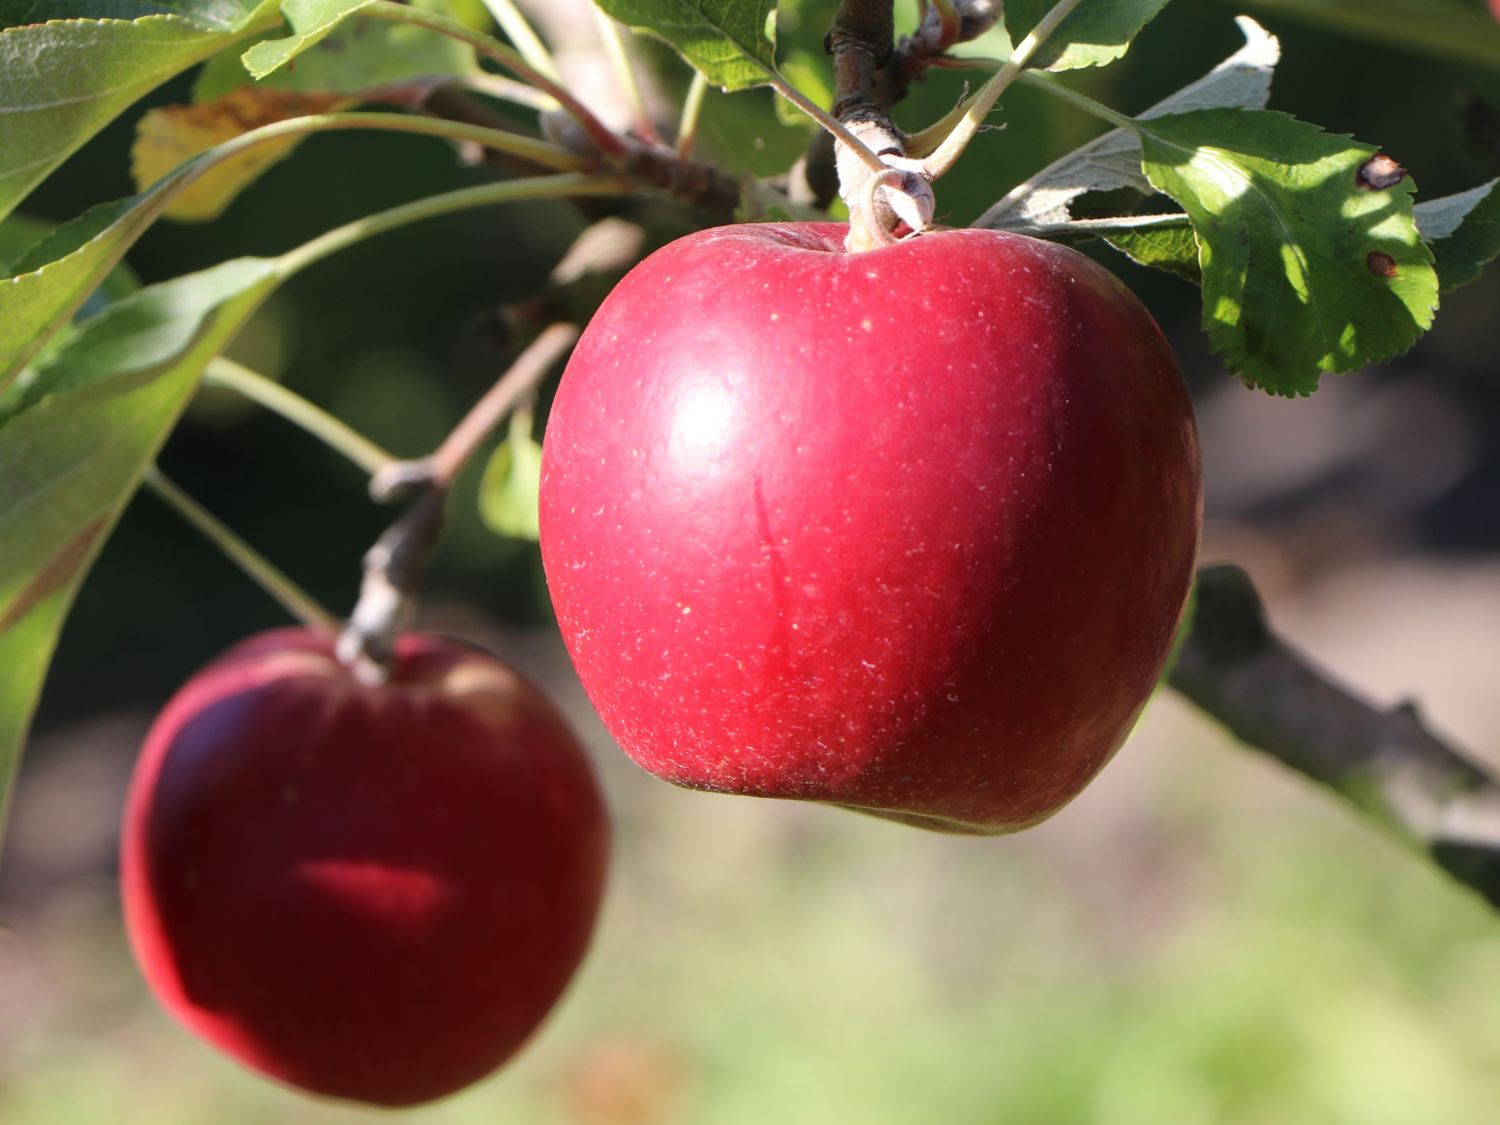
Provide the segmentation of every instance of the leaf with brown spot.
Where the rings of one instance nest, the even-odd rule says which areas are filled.
[[[1247,383],[1280,395],[1311,394],[1321,374],[1353,371],[1403,353],[1430,326],[1439,297],[1432,254],[1419,236],[1413,216],[1412,182],[1404,177],[1385,190],[1359,186],[1360,171],[1379,155],[1374,148],[1279,113],[1214,109],[1135,121],[1133,127],[1142,140],[1145,170],[1154,187],[1175,199],[1192,220],[1203,278],[1204,324],[1216,353]]]
[[[1357,186],[1369,190],[1386,190],[1399,184],[1408,174],[1406,169],[1393,159],[1384,153],[1377,153],[1360,166],[1356,180]]]
[[[139,121],[132,151],[132,172],[138,189],[144,190],[197,154],[256,128],[289,118],[336,111],[354,104],[357,99],[347,95],[266,89],[240,85],[214,100],[192,105],[170,105],[149,110]],[[296,148],[303,138],[293,136],[252,147],[210,169],[177,196],[163,214],[182,221],[206,221],[218,217],[241,191]]]

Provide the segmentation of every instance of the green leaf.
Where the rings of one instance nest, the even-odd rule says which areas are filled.
[[[711,82],[726,90],[737,90],[767,83],[777,72],[775,38],[775,0],[596,0],[600,8],[621,24],[655,34],[673,46]]]
[[[4,808],[43,679],[65,614],[88,568],[194,390],[203,366],[226,345],[280,279],[280,264],[274,260],[242,259],[138,291],[92,319],[48,362],[38,385],[49,389],[30,396],[0,423],[0,542],[7,544],[0,556],[0,813]]]
[[[154,15],[172,15],[211,29],[232,31],[244,25],[261,5],[259,0],[0,0],[0,27],[69,19],[101,19],[132,20]]]
[[[143,289],[106,307],[100,314],[80,324],[78,336],[35,370],[34,378],[17,383],[0,406],[0,425],[58,394],[108,379],[123,378],[168,361],[190,348],[207,314],[233,299],[249,284],[274,275],[278,265],[271,259],[248,258],[228,261],[205,270]]]
[[[31,248],[52,229],[52,224],[18,213],[13,213],[0,222],[0,270],[12,271],[15,263],[19,263]]]
[[[1377,151],[1281,114],[1262,111],[1206,110],[1136,122],[1145,150],[1145,169],[1153,185],[1178,201],[1191,218],[1198,238],[1204,287],[1205,327],[1215,349],[1246,382],[1282,395],[1311,394],[1321,372],[1349,372],[1404,352],[1431,323],[1439,295],[1431,254],[1418,235],[1412,212],[1410,179],[1380,191],[1362,185],[1360,170]]]
[[[48,259],[39,255],[38,248],[49,246],[56,229],[54,224],[13,213],[0,223],[0,271],[8,272],[40,258],[44,263]],[[123,263],[117,263],[107,274],[97,288],[78,308],[77,317],[86,317],[96,314],[112,301],[117,300],[140,288],[140,282],[132,270]],[[66,335],[66,326],[60,326],[46,343],[48,347],[59,347]],[[6,295],[4,281],[0,279],[0,300]],[[6,398],[5,391],[0,389],[0,410]],[[46,355],[46,348],[37,351],[37,356]],[[0,352],[4,352],[4,343],[0,341]]]
[[[263,88],[301,92],[356,94],[424,79],[474,74],[478,69],[473,48],[419,26],[359,19],[335,28],[298,58],[297,67],[279,69],[256,84]],[[251,80],[244,64],[233,52],[223,52],[206,63],[195,82],[192,95],[194,103],[210,102]],[[443,12],[450,6],[440,0],[424,0],[411,6]]]
[[[1237,7],[1251,7],[1351,35],[1448,60],[1479,64],[1500,70],[1500,25],[1478,4],[1455,0],[1232,0]]]
[[[215,159],[212,153],[184,165],[145,192],[97,206],[57,228],[34,245],[15,266],[17,274],[0,282],[0,322],[7,326],[0,340],[0,403],[8,386],[51,338],[86,302],[89,295],[115,271],[125,252],[155,220],[179,189]]]
[[[254,78],[262,79],[321,41],[331,33],[349,16],[376,0],[283,0],[282,11],[297,33],[289,37],[267,40],[250,47],[242,56],[243,65]]]
[[[0,146],[0,218],[9,213],[22,198],[89,138],[144,93],[237,40],[251,36],[276,21],[276,0],[265,0],[252,9],[246,4],[226,0],[219,4],[177,5],[196,18],[240,16],[233,25],[207,24],[179,16],[153,15],[133,20],[65,20],[0,29],[0,111],[5,121],[5,141]]]
[[[487,465],[480,485],[479,508],[481,517],[487,526],[499,535],[535,541],[539,538],[538,503],[542,449],[533,436],[533,416],[529,409],[512,414],[506,440],[496,448]]]
[[[1031,64],[1035,68],[1056,71],[1106,65],[1123,56],[1134,38],[1166,4],[1167,0],[1085,0],[1062,22],[1033,57]],[[1005,21],[1013,42],[1019,43],[1054,6],[1057,0],[1006,0]]]
[[[1417,204],[1414,210],[1421,236],[1431,245],[1442,290],[1447,291],[1472,282],[1479,277],[1485,264],[1500,255],[1500,178],[1462,193]]]
[[[1186,215],[1181,216],[1151,217],[1151,221],[1136,223],[1126,221],[1099,229],[1098,235],[1139,264],[1170,272],[1196,285],[1202,285],[1202,275],[1199,264],[1199,247],[1190,221]],[[1095,224],[1077,223],[1074,228],[1088,229]]]
[[[318,36],[296,38],[297,66],[283,66],[254,84],[241,59],[232,52],[219,53],[204,66],[193,89],[193,104],[153,108],[138,121],[131,166],[138,186],[153,182],[164,171],[201,150],[259,126],[290,117],[346,109],[367,100],[420,105],[435,87],[456,77],[480,73],[473,47],[414,24],[359,19],[326,26]],[[174,201],[165,216],[178,221],[211,221],[261,175],[294,152],[304,138],[293,136],[258,147],[217,168]],[[443,0],[414,0],[410,7],[443,13],[448,6]],[[289,42],[280,39],[277,51],[285,55]]]
[[[1141,168],[1142,151],[1139,139],[1130,129],[1118,128],[1103,135],[1058,160],[1024,182],[988,210],[973,225],[1001,229],[1024,229],[1032,225],[1068,222],[1071,204],[1083,194],[1129,188],[1145,195],[1154,191]],[[1199,79],[1142,112],[1141,119],[1212,108],[1263,109],[1269,98],[1273,72],[1281,54],[1278,40],[1250,18],[1241,17],[1236,21],[1246,39],[1245,46]]]
[[[0,337],[0,394],[85,302],[89,294],[112,272],[124,253],[155,217],[153,210],[136,206],[153,193],[147,193],[95,207],[45,238],[16,264],[17,275],[0,281],[0,323],[5,323],[5,332]]]
[[[0,323],[6,326],[0,337],[0,397],[15,377],[118,264],[125,252],[166,207],[202,174],[267,141],[265,130],[255,136],[239,136],[179,166],[143,193],[98,206],[58,228],[15,264],[16,275],[0,281]],[[317,121],[292,119],[269,128],[295,134],[316,126]]]
[[[3,832],[10,794],[32,716],[55,645],[62,620],[71,604],[74,589],[65,586],[41,594],[28,614],[9,627],[0,629],[0,832]]]

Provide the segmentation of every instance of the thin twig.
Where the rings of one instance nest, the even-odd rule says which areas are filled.
[[[542,112],[560,110],[558,103],[548,95],[518,80],[486,72],[466,75],[452,79],[450,84],[468,89],[473,92]]]
[[[376,1],[357,11],[358,15],[424,27],[474,47],[477,52],[498,63],[516,77],[538,88],[554,98],[584,131],[601,153],[611,158],[624,156],[625,148],[622,140],[585,106],[558,83],[530,66],[519,51],[491,37],[475,31],[457,20],[437,12],[387,0]]]
[[[152,464],[143,475],[143,484],[157,495],[213,544],[269,595],[309,628],[333,636],[339,631],[339,622],[315,600],[263,555],[214,516]]]
[[[513,0],[483,0],[484,4],[514,47],[534,70],[556,83],[562,83],[561,74],[552,55]]]
[[[448,488],[477,449],[508,413],[530,393],[579,336],[578,327],[568,324],[554,324],[545,329],[520,355],[501,379],[497,381],[451,432],[428,461],[433,487]]]
[[[923,163],[931,178],[935,179],[947,172],[980,129],[1002,93],[1021,72],[1055,29],[1076,7],[1080,0],[1059,0],[1015,48],[1010,58],[981,89],[971,101],[963,117],[948,136]]]
[[[332,415],[273,379],[220,355],[210,361],[205,371],[204,383],[232,390],[281,416],[319,439],[372,476],[396,461],[395,457]]]
[[[630,193],[631,185],[620,177],[613,175],[590,176],[571,173],[560,175],[484,184],[427,197],[374,214],[329,231],[282,255],[280,261],[283,272],[289,275],[365,239],[425,219],[476,207],[527,200],[587,196],[618,196]]]
[[[417,489],[416,499],[365,555],[360,596],[336,645],[339,658],[363,682],[381,684],[389,674],[396,636],[413,618],[428,564],[443,527],[447,500],[457,475],[500,421],[530,394],[579,334],[574,325],[555,324],[543,331],[464,417],[430,457],[393,463],[371,478],[370,492],[382,501]]]
[[[771,85],[777,93],[829,132],[842,143],[868,168],[874,172],[883,171],[885,166],[878,155],[846,126],[843,121],[817,106],[779,74],[772,74]]]
[[[684,101],[681,117],[678,126],[675,148],[678,157],[685,159],[691,156],[696,140],[701,111],[708,86],[707,78],[700,72],[695,70]]]
[[[591,5],[603,48],[610,62],[635,121],[635,133],[649,143],[658,144],[662,141],[647,111],[636,69],[630,57],[619,25],[599,7]]]

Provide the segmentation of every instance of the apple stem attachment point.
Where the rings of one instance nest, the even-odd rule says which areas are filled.
[[[850,229],[845,248],[852,252],[873,249],[895,242],[895,232],[903,222],[914,233],[928,228],[936,208],[932,188],[920,162],[907,158],[906,137],[881,103],[875,77],[894,52],[892,0],[841,0],[824,47],[833,58],[836,88],[833,115],[859,144],[858,149],[846,141],[835,146],[835,166],[840,194],[850,212]],[[945,7],[956,17],[957,10],[948,2]]]
[[[381,498],[424,485],[421,468],[427,467],[425,487],[418,499],[377,541],[364,557],[360,597],[336,643],[336,656],[360,681],[377,687],[388,679],[396,637],[412,622],[429,560],[443,526],[448,489],[434,483],[427,461],[396,463],[372,479],[372,492]],[[376,484],[384,478],[386,482],[378,493]]]
[[[894,232],[904,222],[912,233],[920,233],[929,227],[934,214],[935,198],[930,181],[920,172],[920,162],[903,157],[887,157],[887,167],[882,171],[866,177],[857,185],[857,197],[849,201],[850,227],[845,246],[849,252],[859,252],[893,244],[898,240]]]

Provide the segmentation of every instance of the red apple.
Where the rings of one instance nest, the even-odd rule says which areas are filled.
[[[335,659],[329,642],[307,631],[283,630],[252,638],[199,673],[173,698],[150,732],[133,778],[122,835],[122,879],[127,928],[138,961],[162,1006],[189,1028],[247,1065],[312,1093],[389,1106],[410,1105],[443,1096],[479,1079],[512,1055],[551,1009],[581,960],[594,924],[609,854],[606,816],[590,765],[561,719],[539,692],[498,661],[476,650],[425,635],[402,637],[390,682],[377,687],[360,683]]]
[[[1120,746],[1162,671],[1191,583],[1201,520],[1201,472],[1191,404],[1169,346],[1148,313],[1110,273],[1073,250],[1015,235],[972,229],[928,234],[865,253],[845,253],[843,226],[771,224],[699,231],[651,255],[621,282],[592,319],[565,371],[546,432],[541,485],[541,550],[559,623],[585,688],[608,728],[635,762],[671,782],[702,789],[836,803],[928,827],[979,833],[1011,832],[1045,819],[1078,793]]]

